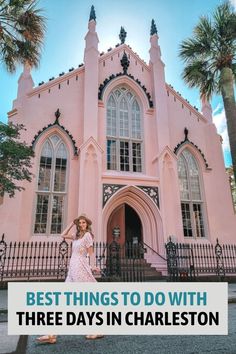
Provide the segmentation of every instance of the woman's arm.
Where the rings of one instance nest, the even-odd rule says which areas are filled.
[[[72,223],[65,229],[61,235],[63,238],[64,239],[73,239],[73,238],[72,234],[69,234],[69,232],[74,225],[74,222],[70,222]]]
[[[87,251],[89,255],[90,259],[90,266],[93,271],[100,272],[100,270],[95,264],[95,256],[93,248],[93,246],[89,246],[91,247],[87,248]]]

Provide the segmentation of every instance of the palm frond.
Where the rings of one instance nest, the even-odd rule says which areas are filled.
[[[196,58],[202,57],[203,51],[204,47],[203,49],[202,43],[197,40],[194,38],[189,38],[181,42],[179,51],[179,55],[183,61],[188,62],[192,60],[192,58],[198,59]]]
[[[212,95],[213,93],[216,89],[215,81],[217,73],[210,69],[208,63],[201,60],[192,60],[192,62],[186,65],[183,71],[182,76],[182,77],[185,82],[190,88],[194,88],[194,87],[199,89],[201,97],[205,96],[209,99]]]
[[[37,7],[37,0],[2,0],[0,3],[0,21],[1,25],[0,52],[0,60],[5,63],[8,71],[14,72],[18,63],[23,63],[27,61],[31,66],[38,66],[46,28],[46,20],[43,14],[43,10]]]
[[[204,52],[204,54],[209,54],[213,48],[212,47],[213,43],[213,39],[215,35],[215,31],[211,21],[209,17],[207,16],[201,16],[199,22],[195,27],[193,31],[193,33],[194,37],[197,42],[201,43],[202,49]]]
[[[220,85],[219,80],[221,70],[225,67],[230,67],[235,74],[235,67],[234,63],[236,59],[236,14],[228,1],[218,6],[211,19],[207,16],[201,16],[198,24],[194,27],[193,36],[181,42],[179,55],[185,64],[182,76],[185,82],[191,87],[198,87],[201,95],[205,95],[209,98],[214,92],[220,92]]]
[[[213,15],[214,21],[214,25],[216,33],[215,39],[218,43],[219,51],[224,55],[229,55],[233,56],[235,54],[236,36],[236,14],[233,9],[229,2],[226,2],[219,6],[216,10]]]

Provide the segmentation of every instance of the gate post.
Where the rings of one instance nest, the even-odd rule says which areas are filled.
[[[223,259],[222,251],[222,247],[219,243],[218,239],[217,237],[216,242],[217,242],[215,247],[215,251],[217,266],[216,272],[219,278],[219,282],[220,281],[224,278],[225,274],[224,264]]]
[[[3,232],[2,239],[0,242],[0,277],[1,281],[3,280],[4,270],[5,262],[6,258],[6,254],[7,244],[4,240],[4,234]]]
[[[177,281],[178,279],[178,271],[177,252],[177,248],[176,244],[171,241],[171,235],[169,238],[169,242],[166,244],[165,245],[167,257],[167,268],[169,277],[169,281]]]
[[[108,263],[108,267],[109,267],[108,271],[108,275],[112,277],[120,277],[121,268],[120,259],[120,246],[117,241],[113,240],[109,246],[108,259],[109,257]]]
[[[67,242],[68,241],[63,240],[59,245],[59,262],[58,267],[59,273],[58,271],[57,278],[58,276],[62,276],[64,277],[67,273],[68,254],[68,252],[69,246]]]

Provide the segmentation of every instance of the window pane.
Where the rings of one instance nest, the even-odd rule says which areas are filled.
[[[115,170],[117,169],[116,162],[116,141],[114,140],[108,140],[107,143],[107,169],[110,170]]]
[[[187,162],[188,166],[189,175],[190,181],[190,187],[192,195],[192,199],[195,200],[201,200],[200,186],[199,177],[199,173],[197,164],[194,157],[193,156],[188,150],[184,150],[183,153]]]
[[[187,167],[183,157],[182,158],[181,154],[178,160],[178,174],[179,180],[180,192],[181,200],[190,200],[190,198],[188,184]]]
[[[193,212],[196,229],[196,236],[199,237],[204,237],[205,235],[204,231],[204,227],[202,211],[202,207],[200,203],[194,203],[193,206]]]
[[[64,144],[61,144],[57,152],[56,159],[55,167],[54,182],[54,191],[61,191],[61,192],[65,191],[66,175],[67,155],[66,150]]]
[[[60,139],[59,136],[55,135],[54,135],[50,137],[50,139],[53,143],[55,146]]]
[[[133,164],[133,171],[136,172],[141,172],[141,143],[132,143],[132,148]]]
[[[38,194],[37,199],[36,215],[35,222],[34,233],[38,234],[38,233],[42,234],[46,233],[47,220],[48,214],[48,210],[49,196],[47,195],[39,195]]]
[[[120,141],[120,170],[123,171],[129,171],[129,142]]]
[[[139,139],[141,139],[141,130],[140,113],[140,109],[138,104],[136,100],[133,102],[132,109],[132,138]]]
[[[47,193],[37,195],[37,202],[35,219],[34,232],[36,234],[59,234],[62,229],[62,214],[64,202],[66,197],[65,193],[61,196],[56,196],[54,192],[61,192],[66,192],[66,188],[67,156],[67,151],[66,146],[58,135],[54,134],[48,138],[43,147],[40,160],[40,165],[38,183],[38,189],[41,191],[46,191]],[[54,180],[51,182],[51,176],[54,176]],[[52,225],[49,225],[50,221]]]
[[[191,222],[190,205],[189,203],[181,203],[182,217],[183,222],[183,226],[184,236],[188,237],[192,237],[193,235]]]
[[[196,201],[201,201],[201,191],[200,184],[199,171],[197,163],[194,157],[189,150],[185,149],[181,154],[178,161],[178,173],[180,185],[181,203],[183,223],[184,227],[184,236],[188,236],[205,237],[204,224],[203,218],[202,203],[196,203]],[[184,203],[185,200],[189,200],[189,203]]]
[[[51,168],[52,166],[52,148],[48,141],[45,142],[41,155],[40,161],[40,165],[38,183],[38,190],[43,191],[49,191],[50,189]]]
[[[199,179],[198,175],[196,176],[191,176],[190,179],[190,183],[192,195],[192,199],[196,201],[200,201],[201,199],[200,186]]]
[[[121,100],[120,104],[120,108],[119,112],[120,116],[120,136],[125,137],[129,137],[129,125],[128,110],[128,106],[126,101],[124,97]]]
[[[118,90],[116,90],[115,93],[116,97],[119,97],[121,94],[122,93]]]
[[[107,135],[110,136],[116,136],[116,105],[115,100],[112,95],[108,100],[107,111]]]
[[[107,105],[107,169],[114,170],[141,172],[142,168],[142,159],[141,154],[142,144],[141,140],[142,136],[141,129],[141,111],[137,100],[132,92],[126,87],[117,87],[112,93],[108,100]]]
[[[53,196],[52,205],[52,210],[51,229],[51,234],[60,234],[62,230],[62,222],[64,206],[64,197],[62,196]]]

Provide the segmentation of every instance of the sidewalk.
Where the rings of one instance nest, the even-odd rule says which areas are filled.
[[[7,333],[7,290],[0,290],[0,344],[1,342],[0,350],[0,354],[6,354],[15,353],[19,342],[20,336],[8,336]],[[236,304],[236,284],[230,283],[228,289],[228,303],[232,304],[232,303]],[[92,348],[94,348],[94,341],[86,341],[81,335],[81,341],[80,345],[88,347],[89,350],[93,351]],[[106,339],[109,348],[110,344],[112,352],[112,346],[110,342],[109,344],[109,339]],[[122,342],[126,342],[128,336],[124,336]],[[76,340],[74,345],[78,346],[78,341]],[[96,341],[96,347],[98,350],[98,341]],[[60,353],[60,349],[57,347],[57,353]],[[64,352],[63,344],[60,348]],[[71,339],[73,343],[73,335],[70,339]],[[127,349],[125,354],[128,354]],[[52,353],[54,351],[49,351]],[[80,351],[81,354],[81,350]]]
[[[228,303],[236,303],[236,283],[231,283],[230,285],[229,283],[228,290]]]

